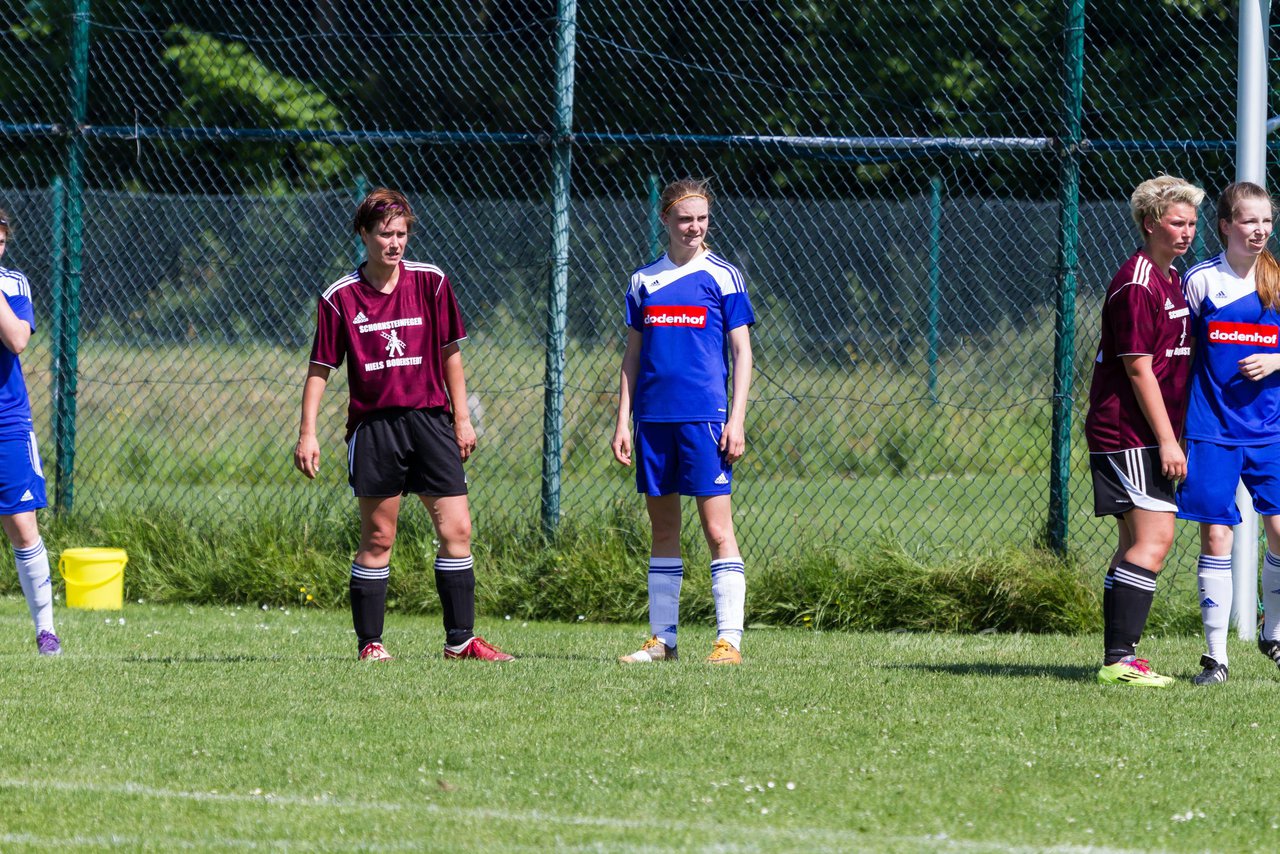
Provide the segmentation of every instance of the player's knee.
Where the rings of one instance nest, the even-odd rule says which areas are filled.
[[[438,528],[438,534],[443,545],[448,549],[450,554],[456,553],[459,548],[469,547],[471,541],[472,531],[471,521],[468,516],[460,519],[442,520]]]
[[[1225,526],[1213,525],[1202,538],[1202,548],[1207,555],[1225,555],[1230,554],[1233,541],[1232,528]]]
[[[367,532],[361,545],[361,550],[372,555],[379,555],[388,554],[393,547],[396,534],[395,528],[376,528]]]
[[[706,539],[713,554],[722,554],[726,548],[734,545],[734,534],[731,524],[709,523],[704,528]]]

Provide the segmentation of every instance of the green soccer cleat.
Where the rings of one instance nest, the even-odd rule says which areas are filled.
[[[1144,687],[1168,687],[1174,684],[1174,679],[1157,673],[1151,669],[1146,659],[1138,659],[1132,654],[1110,665],[1105,665],[1098,671],[1097,680],[1101,684],[1123,684]]]

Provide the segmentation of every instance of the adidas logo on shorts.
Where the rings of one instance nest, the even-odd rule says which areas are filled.
[[[25,490],[19,501],[29,501],[34,500],[34,497],[30,490]]]
[[[715,480],[714,483],[718,485],[724,485],[729,483],[728,479],[725,473],[721,472]]]

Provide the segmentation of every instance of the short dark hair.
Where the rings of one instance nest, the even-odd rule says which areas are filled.
[[[371,230],[388,219],[400,216],[405,218],[407,230],[412,231],[416,218],[406,197],[399,191],[379,186],[373,190],[362,200],[354,216],[352,226],[355,233],[360,234]]]

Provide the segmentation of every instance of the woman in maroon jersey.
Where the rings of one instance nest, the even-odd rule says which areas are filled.
[[[440,543],[433,569],[446,631],[444,657],[504,661],[512,658],[473,634],[475,582],[471,552],[471,524],[463,462],[475,449],[476,435],[471,423],[459,342],[467,336],[449,280],[439,268],[402,257],[415,220],[408,201],[397,191],[380,187],[367,195],[356,211],[352,227],[366,247],[367,260],[355,270],[327,287],[319,300],[316,332],[303,393],[299,438],[294,454],[294,465],[309,478],[315,478],[320,464],[316,425],[320,403],[330,373],[346,360],[350,394],[346,432],[349,483],[360,504],[361,539],[351,567],[350,598],[360,660],[390,661],[382,639],[390,561],[402,495],[417,494],[429,513]]]
[[[1101,336],[1090,389],[1090,407],[1085,427],[1095,496],[1095,515],[1117,517],[1119,543],[1104,581],[1104,663],[1097,676],[1099,683],[1157,687],[1171,686],[1173,679],[1157,673],[1135,653],[1153,601],[1156,577],[1172,544],[1175,528],[1174,482],[1186,476],[1186,460],[1180,441],[1187,405],[1191,357],[1190,314],[1173,260],[1188,251],[1195,234],[1198,208],[1205,192],[1181,179],[1165,175],[1140,183],[1130,199],[1130,212],[1144,243],[1120,268],[1107,289],[1101,317]]]

